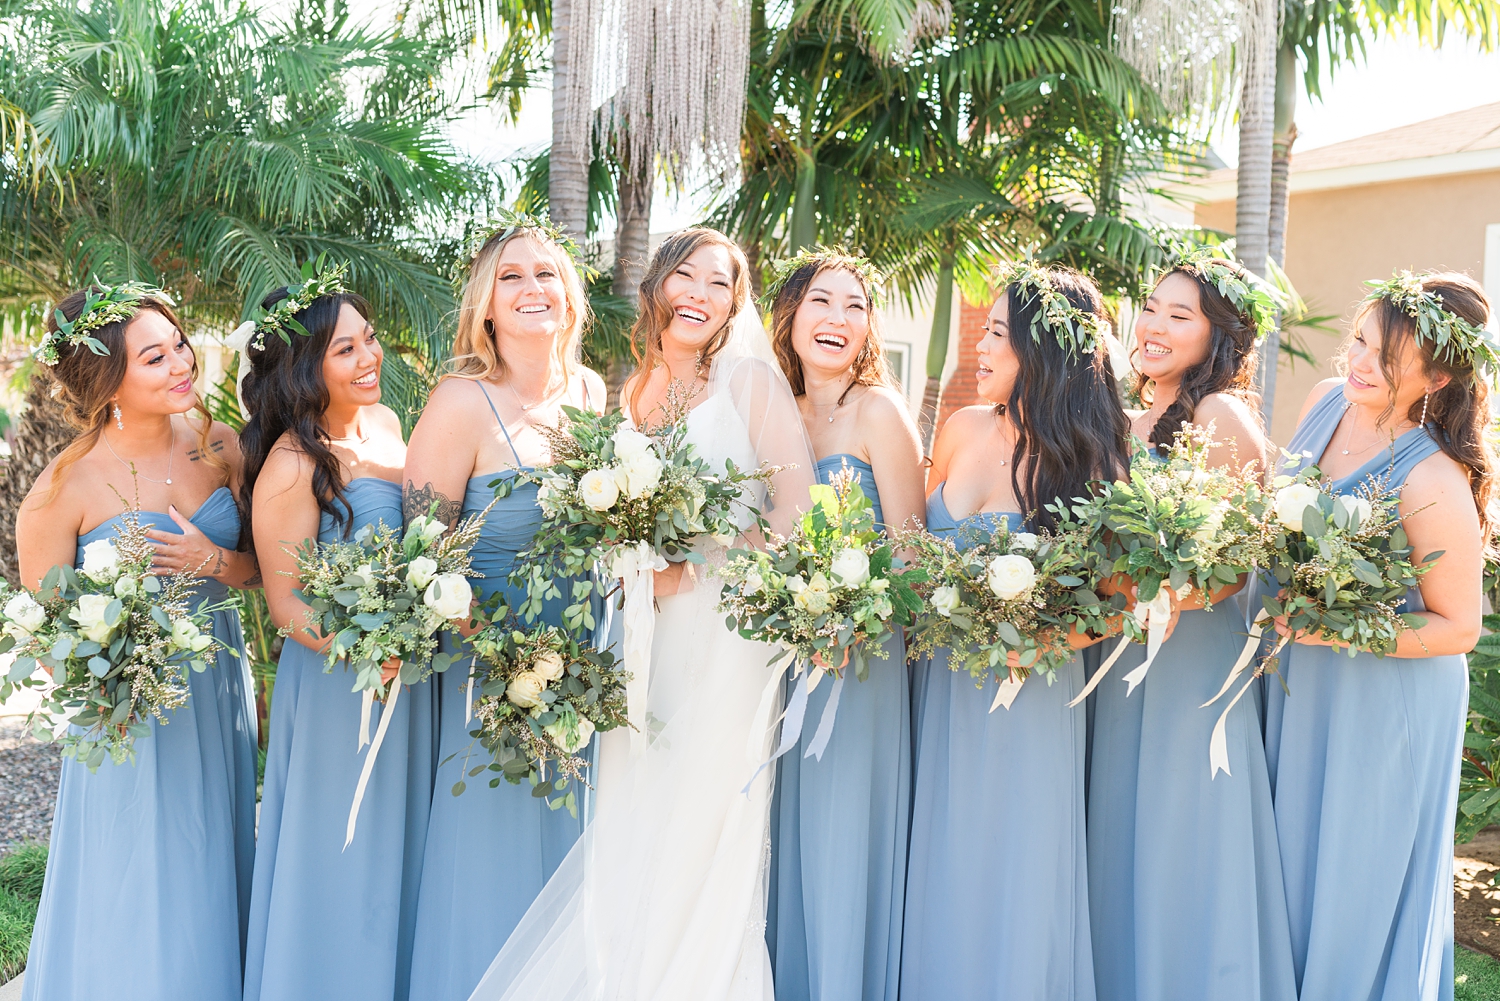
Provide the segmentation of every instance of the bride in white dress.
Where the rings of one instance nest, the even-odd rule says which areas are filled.
[[[647,739],[633,742],[627,729],[600,737],[594,816],[583,836],[536,900],[470,997],[475,1001],[773,1001],[774,991],[764,934],[772,767],[749,779],[769,755],[780,704],[780,669],[767,666],[776,648],[740,639],[715,609],[722,583],[712,568],[723,561],[725,547],[708,541],[700,549],[707,561],[688,569],[677,563],[657,576],[657,613],[647,696]],[[815,461],[793,397],[749,300],[748,265],[737,246],[715,230],[695,229],[676,234],[659,247],[642,282],[637,337],[645,341],[642,365],[626,385],[627,412],[646,425],[661,419],[660,407],[673,380],[692,393],[687,438],[718,469],[726,458],[751,469],[763,461],[787,468],[774,477],[772,498],[754,497],[776,532],[787,533],[815,480]]]

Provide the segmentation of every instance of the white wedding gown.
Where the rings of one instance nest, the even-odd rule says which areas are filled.
[[[767,666],[776,648],[740,639],[716,609],[721,583],[713,568],[723,560],[724,548],[710,542],[685,592],[659,597],[647,698],[647,740],[634,742],[625,728],[600,735],[594,819],[488,969],[470,1001],[773,1001],[772,973],[764,937],[772,767],[749,779],[771,752],[774,727],[780,710],[780,670]],[[688,441],[718,470],[728,458],[744,469],[765,462],[793,466],[777,475],[770,521],[784,533],[815,475],[815,464],[791,393],[775,364],[742,344],[715,361],[710,394],[688,417]]]

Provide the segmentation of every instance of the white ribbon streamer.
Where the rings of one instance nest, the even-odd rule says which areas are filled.
[[[821,757],[831,736],[840,699],[841,692],[845,682],[845,674],[839,673],[836,678],[813,738],[804,754],[804,758],[811,757],[821,761]],[[815,680],[808,688],[815,687]]]
[[[370,743],[370,726],[374,697],[374,691],[370,689],[364,689],[361,694],[361,716],[357,750],[361,750]]]
[[[473,689],[475,684],[474,673],[477,657],[476,653],[471,659],[465,688],[466,696],[465,729],[467,730],[468,725],[472,720]]]
[[[398,678],[392,684],[388,701],[384,704],[382,715],[372,743],[365,759],[357,785],[347,823],[344,850],[351,844],[355,833],[358,813],[379,751],[394,713],[402,686]]]
[[[1227,716],[1260,674],[1258,670],[1253,672],[1221,713],[1211,734],[1210,748],[1211,781],[1220,770],[1232,777],[1227,750]],[[1237,678],[1248,666],[1260,644],[1264,629],[1264,624],[1270,613],[1262,607],[1255,617],[1250,627],[1246,642],[1218,692],[1199,708],[1207,708],[1216,702],[1228,692]],[[1281,637],[1270,656],[1275,656],[1288,642],[1288,637]]]
[[[1006,677],[999,682],[994,700],[989,710],[990,714],[1002,706],[1009,710],[1020,690],[1025,679],[1016,677],[1015,671],[1011,671]]]
[[[810,694],[818,682],[813,673],[820,677],[822,671],[802,673],[800,682],[796,684],[791,699],[783,716],[781,738],[778,745],[769,758],[760,763],[742,790],[747,796],[751,786],[763,771],[792,748],[800,739]],[[784,671],[777,671],[773,684],[779,683]],[[793,660],[794,677],[800,672],[798,664]]]
[[[1127,698],[1136,688],[1142,682],[1165,640],[1167,627],[1171,619],[1174,595],[1179,599],[1186,597],[1191,585],[1186,585],[1180,592],[1176,592],[1168,585],[1163,585],[1151,601],[1144,603],[1138,601],[1133,608],[1133,613],[1142,627],[1147,630],[1147,656],[1139,666],[1126,674],[1123,680],[1127,683]]]
[[[627,717],[632,727],[631,740],[632,753],[639,755],[648,745],[646,730],[651,658],[655,621],[654,592],[654,572],[667,569],[667,562],[646,541],[616,549],[611,556],[610,573],[622,580],[623,592],[623,669],[633,676],[626,685]]]
[[[1118,660],[1125,650],[1132,642],[1128,636],[1122,637],[1121,641],[1088,681],[1083,689],[1077,697],[1066,705],[1069,709],[1075,707],[1084,701],[1098,686],[1105,676]]]

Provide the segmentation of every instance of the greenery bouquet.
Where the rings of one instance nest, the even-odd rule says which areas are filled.
[[[188,669],[200,673],[213,663],[220,644],[209,632],[211,614],[222,606],[191,604],[197,580],[192,571],[157,577],[150,572],[155,548],[136,510],[128,507],[114,539],[99,539],[85,546],[83,567],[57,566],[48,571],[37,591],[2,590],[0,651],[16,655],[7,677],[0,684],[0,702],[20,687],[43,687],[43,702],[27,721],[37,739],[59,742],[64,752],[96,771],[107,755],[115,763],[134,762],[134,740],[150,735],[149,718],[168,725],[168,713],[186,704],[189,698]],[[32,676],[39,664],[51,671],[53,687]]]

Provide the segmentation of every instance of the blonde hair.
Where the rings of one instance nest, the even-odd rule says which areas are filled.
[[[722,232],[706,227],[693,227],[667,237],[654,253],[639,286],[640,304],[639,314],[631,333],[631,349],[637,363],[629,407],[634,414],[650,373],[663,362],[662,333],[672,321],[674,310],[663,291],[664,280],[701,248],[715,245],[724,247],[731,259],[733,295],[730,311],[723,326],[705,345],[699,362],[700,368],[706,370],[718,352],[728,343],[735,319],[750,297],[749,265],[741,248]]]
[[[792,332],[796,313],[817,276],[828,271],[844,271],[854,276],[865,294],[869,319],[867,337],[864,345],[852,364],[854,384],[873,386],[891,386],[886,359],[880,315],[874,304],[873,292],[851,258],[837,253],[829,253],[798,268],[783,282],[771,304],[772,329],[771,336],[772,347],[795,396],[802,396],[805,392],[805,381],[802,361],[792,344]]]
[[[490,316],[495,284],[501,256],[506,246],[517,238],[526,238],[550,254],[563,282],[567,315],[562,329],[554,342],[554,362],[565,378],[571,378],[581,358],[581,340],[591,316],[586,291],[579,271],[571,256],[543,230],[529,227],[500,229],[484,243],[474,257],[463,289],[453,349],[444,378],[451,377],[488,381],[508,375],[508,367],[498,348]]]

